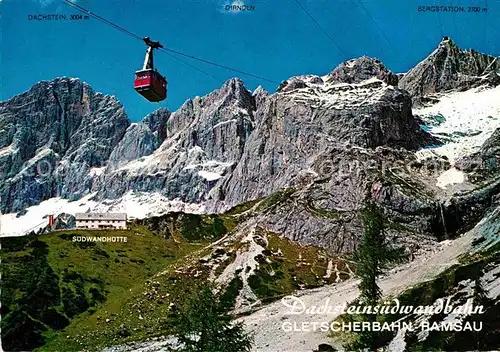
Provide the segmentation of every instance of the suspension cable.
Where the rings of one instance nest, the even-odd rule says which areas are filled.
[[[211,61],[204,59],[172,49],[164,47],[158,49],[172,57],[173,57],[194,69],[220,81],[223,81],[216,78],[210,74],[170,54],[171,53],[186,57],[195,60],[217,67],[242,74],[254,78],[272,83],[279,84],[279,83],[273,80],[244,71]],[[60,0],[70,6],[114,28],[130,36],[143,41],[143,37],[140,36],[108,20],[75,3],[70,0]]]
[[[392,44],[388,39],[384,32],[379,25],[375,20],[371,14],[366,8],[361,0],[357,0],[357,1],[364,11],[375,25],[378,30],[381,34],[392,49],[394,52],[398,52],[397,51]]]
[[[295,1],[300,8],[315,24],[323,33],[333,44],[342,55],[344,56],[346,60],[349,58],[348,56],[333,39],[319,23],[303,6],[300,2],[299,0],[295,0]]]

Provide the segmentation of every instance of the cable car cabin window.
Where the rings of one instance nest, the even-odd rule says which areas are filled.
[[[141,72],[137,73],[137,78],[144,78],[149,77],[149,72]]]

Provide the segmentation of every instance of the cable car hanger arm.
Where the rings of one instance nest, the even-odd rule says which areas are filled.
[[[142,70],[153,69],[154,69],[154,67],[153,50],[156,49],[163,48],[159,41],[153,41],[147,36],[143,38],[144,43],[145,42],[148,47],[145,57],[145,58]]]
[[[143,40],[146,44],[147,45],[152,48],[155,49],[163,48],[159,41],[153,41],[147,36],[143,38]]]

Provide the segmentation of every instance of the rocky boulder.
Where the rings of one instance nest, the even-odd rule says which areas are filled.
[[[479,151],[471,155],[465,156],[461,158],[455,163],[455,167],[460,170],[462,170],[472,174],[485,173],[488,173],[490,177],[497,176],[500,169],[500,128],[497,128],[491,136],[484,142]]]

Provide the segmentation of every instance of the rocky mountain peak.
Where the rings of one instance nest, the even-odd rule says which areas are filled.
[[[409,92],[414,102],[418,104],[423,97],[429,94],[454,90],[466,90],[481,85],[495,86],[500,84],[500,77],[497,72],[500,68],[500,58],[480,53],[474,50],[462,50],[449,37],[444,37],[441,41],[438,46],[429,56],[408,72],[399,80],[399,87]]]
[[[223,84],[223,86],[217,91],[215,91],[215,95],[222,98],[224,104],[235,104],[241,107],[249,107],[253,105],[253,101],[252,94],[246,87],[244,83],[241,79],[237,78],[231,78]]]
[[[170,115],[167,124],[167,136],[172,136],[181,131],[185,130],[188,126],[192,126],[202,130],[201,132],[205,134],[204,130],[209,126],[215,126],[220,123],[233,119],[234,115],[243,114],[248,115],[251,120],[255,106],[254,99],[251,92],[245,86],[244,82],[237,78],[233,78],[226,81],[220,88],[213,91],[204,96],[189,99],[176,111]]]
[[[371,58],[363,55],[362,57],[346,61],[337,66],[332,72],[327,75],[326,81],[332,83],[358,83],[374,77],[390,85],[397,85],[398,80],[397,76],[387,69],[381,61],[375,58]]]
[[[389,85],[396,86],[398,82],[398,76],[387,69],[381,61],[375,58],[371,58],[366,56],[361,57],[343,62],[336,67],[333,71],[322,77],[314,75],[305,75],[292,77],[282,82],[276,91],[281,92],[288,92],[308,87],[326,84],[330,85],[341,84],[356,84],[361,83],[370,79],[376,79]]]
[[[256,107],[261,105],[266,98],[270,95],[270,93],[264,89],[260,84],[252,93],[252,96],[254,100],[254,103]]]
[[[450,37],[446,36],[442,38],[439,44],[439,47],[443,47],[456,48],[459,50],[458,46]]]
[[[227,92],[236,92],[240,91],[244,88],[246,91],[245,84],[240,78],[234,77],[233,77],[224,82],[221,88],[222,91]]]

